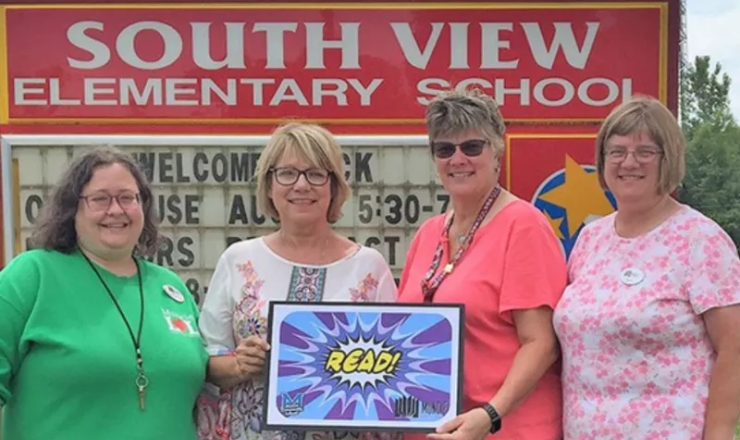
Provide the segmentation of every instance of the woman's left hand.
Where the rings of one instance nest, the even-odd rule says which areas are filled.
[[[476,408],[460,415],[454,419],[437,428],[436,432],[427,436],[431,439],[440,440],[481,440],[487,436],[490,432],[491,426],[491,420],[486,411],[481,408]]]

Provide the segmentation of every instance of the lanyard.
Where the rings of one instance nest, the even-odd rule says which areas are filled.
[[[141,337],[144,319],[144,300],[142,279],[141,272],[138,261],[134,257],[134,262],[137,269],[137,273],[140,302],[140,317],[137,335],[135,336],[130,324],[117,301],[95,266],[85,254],[81,251],[83,256],[97,276],[103,286],[116,307],[129,333],[135,350],[136,360],[137,376],[135,382],[138,391],[140,410],[145,410],[145,391],[148,384],[148,379],[144,372],[143,359],[141,352]]]
[[[450,228],[454,219],[454,211],[444,227],[430,267],[421,283],[422,292],[424,297],[424,302],[432,302],[435,293],[442,282],[454,269],[456,265],[472,242],[475,233],[483,221],[490,211],[494,203],[500,195],[501,189],[499,185],[496,185],[485,201],[478,214],[474,222],[466,234],[465,239],[461,244],[458,250],[441,272],[432,280],[440,264],[444,246],[447,241]]]

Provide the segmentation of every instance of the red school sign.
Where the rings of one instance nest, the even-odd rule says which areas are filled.
[[[545,124],[598,123],[613,106],[635,93],[652,94],[675,109],[675,68],[675,53],[669,53],[668,2],[516,3],[437,3],[233,4],[216,6],[185,4],[4,6],[0,12],[0,27],[7,30],[0,38],[0,97],[0,123],[7,127],[49,124],[210,125],[268,127],[287,117],[353,128],[354,134],[388,132],[388,127],[422,133],[423,107],[439,90],[476,85],[496,97],[509,123]]]

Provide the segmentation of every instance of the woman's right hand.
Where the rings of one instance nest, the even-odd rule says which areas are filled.
[[[234,352],[234,356],[236,361],[236,367],[240,378],[246,379],[261,373],[264,367],[266,358],[266,353],[270,348],[269,344],[259,336],[253,335],[240,341]]]
[[[207,380],[211,383],[221,388],[231,388],[261,373],[264,368],[266,357],[266,353],[270,348],[269,344],[258,336],[254,335],[241,340],[233,352],[223,355],[213,355],[209,357],[207,372]]]

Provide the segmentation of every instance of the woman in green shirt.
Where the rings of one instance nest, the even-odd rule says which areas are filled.
[[[3,408],[2,436],[3,440],[77,440],[94,438],[152,440],[165,439],[196,440],[193,407],[205,377],[207,357],[198,330],[198,309],[182,280],[173,272],[144,260],[155,252],[159,239],[151,189],[132,157],[112,147],[100,147],[77,157],[59,182],[35,226],[32,242],[36,249],[19,254],[0,273],[0,404]]]

